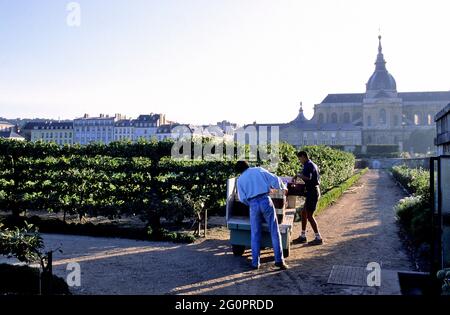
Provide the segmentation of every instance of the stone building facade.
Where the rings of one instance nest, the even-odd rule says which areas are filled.
[[[22,130],[22,134],[24,135],[27,140],[35,142],[38,141],[49,142],[53,142],[59,145],[69,145],[74,143],[74,134],[73,123],[70,121],[46,121],[44,122],[32,122],[26,123]]]
[[[387,70],[381,42],[381,36],[379,36],[378,52],[375,64],[375,70],[368,80],[365,93],[337,94],[330,94],[319,104],[315,105],[313,118],[309,120],[304,117],[302,106],[297,118],[287,124],[262,124],[258,126],[279,126],[280,141],[285,141],[296,146],[321,144],[332,145],[374,145],[378,144],[389,145],[399,145],[401,151],[410,151],[404,144],[413,142],[417,132],[430,133],[435,132],[434,121],[434,116],[450,102],[450,91],[426,92],[398,92],[395,79]],[[428,140],[430,148],[434,146],[432,140]]]

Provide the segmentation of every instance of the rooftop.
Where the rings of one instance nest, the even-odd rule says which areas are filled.
[[[408,92],[398,93],[398,97],[402,99],[406,102],[421,102],[426,101],[430,102],[439,101],[450,101],[450,91],[435,91],[431,92]],[[322,104],[333,103],[331,104],[348,103],[362,103],[366,93],[344,93],[342,94],[329,94],[322,102]]]

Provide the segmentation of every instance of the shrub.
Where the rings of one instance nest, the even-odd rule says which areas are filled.
[[[78,215],[81,223],[83,217],[103,216],[113,218],[123,215],[138,215],[156,231],[160,231],[162,217],[173,223],[183,222],[187,218],[197,222],[207,209],[210,215],[225,213],[226,183],[227,179],[236,175],[233,171],[237,156],[230,160],[178,160],[170,159],[172,142],[145,142],[131,143],[115,142],[108,145],[96,144],[85,146],[60,146],[39,142],[17,143],[13,141],[0,140],[0,210],[11,211],[17,217],[27,209],[50,212],[62,212],[64,219],[68,213]],[[355,159],[352,154],[336,150],[323,146],[310,146],[304,148],[321,170],[321,190],[325,192],[337,186],[353,175]],[[294,147],[282,142],[278,147],[279,161],[277,169],[273,171],[282,176],[292,176],[300,172],[301,166]],[[107,234],[112,230],[107,227],[86,225],[81,227],[68,226],[61,230],[74,230],[88,234],[95,229]],[[264,161],[258,160],[255,165],[268,165]],[[166,235],[169,239],[177,237],[173,235]],[[55,229],[62,228],[55,222]],[[48,222],[47,227],[54,223]]]
[[[6,256],[9,258],[13,257],[17,259],[21,262],[30,263],[37,262],[41,263],[44,258],[41,251],[44,246],[43,241],[37,230],[33,225],[25,223],[25,228],[18,228],[11,229],[5,228],[1,222],[0,224],[0,255]]]
[[[421,168],[415,169],[411,169],[404,165],[399,166],[393,166],[392,171],[393,177],[413,195],[411,197],[407,197],[399,201],[395,208],[395,210],[401,224],[412,238],[415,244],[418,245],[431,242],[431,233],[432,227],[431,223],[432,219],[432,213],[430,200],[431,196],[430,189],[430,175],[428,171]]]
[[[312,161],[318,165],[321,177],[321,188],[322,192],[326,192],[334,187],[338,186],[353,175],[354,171],[355,161],[354,155],[350,153],[332,149],[330,147],[322,146],[306,146],[301,149],[306,151],[310,157]]]
[[[335,202],[341,197],[343,193],[356,183],[368,170],[367,168],[360,171],[354,175],[337,187],[334,188],[322,195],[318,202],[317,209],[315,213],[317,215],[323,210]]]
[[[0,279],[2,279],[2,285],[0,289],[0,293],[9,294],[36,294],[40,293],[45,294],[69,294],[69,289],[63,280],[53,276],[50,271],[51,267],[48,254],[44,254],[42,251],[44,247],[43,241],[36,227],[24,221],[24,227],[5,228],[0,222],[0,254],[9,258],[15,258],[21,262],[30,263],[39,262],[42,272],[38,269],[24,266],[22,267],[8,267],[8,265],[0,265]]]

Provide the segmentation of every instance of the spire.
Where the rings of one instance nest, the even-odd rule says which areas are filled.
[[[379,42],[379,48],[378,49],[379,53],[382,53],[382,46],[381,42],[382,36],[380,35],[378,36]]]
[[[293,122],[301,123],[302,122],[306,122],[307,120],[305,116],[304,115],[303,106],[302,102],[300,102],[300,106],[299,113],[295,120]]]
[[[382,50],[382,46],[381,42],[382,36],[380,35],[378,36],[379,42],[377,59],[375,64],[376,66],[376,70],[381,70],[385,71],[386,69],[386,63]]]
[[[397,93],[396,82],[393,76],[387,71],[386,66],[386,62],[384,58],[381,41],[382,37],[380,34],[378,37],[379,42],[377,58],[375,64],[375,70],[366,85],[366,90],[367,96],[371,98],[376,97],[386,97],[386,91],[389,91],[389,96],[393,97],[397,97]],[[382,93],[380,92],[385,91]]]

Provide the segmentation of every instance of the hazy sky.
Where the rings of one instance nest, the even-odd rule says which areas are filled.
[[[86,112],[92,115],[122,113],[133,117],[141,113],[164,112],[171,120],[196,123],[213,123],[225,119],[240,123],[259,122],[286,122],[295,118],[302,100],[308,117],[312,115],[314,104],[319,104],[328,93],[364,92],[366,83],[374,69],[378,43],[378,31],[381,26],[383,46],[388,69],[396,78],[399,91],[450,90],[450,0],[409,1],[393,0],[362,1],[358,0],[314,0],[91,0],[77,1],[81,7],[81,27],[69,27],[66,22],[68,0],[0,0],[0,115],[8,118],[23,117],[75,118]]]

